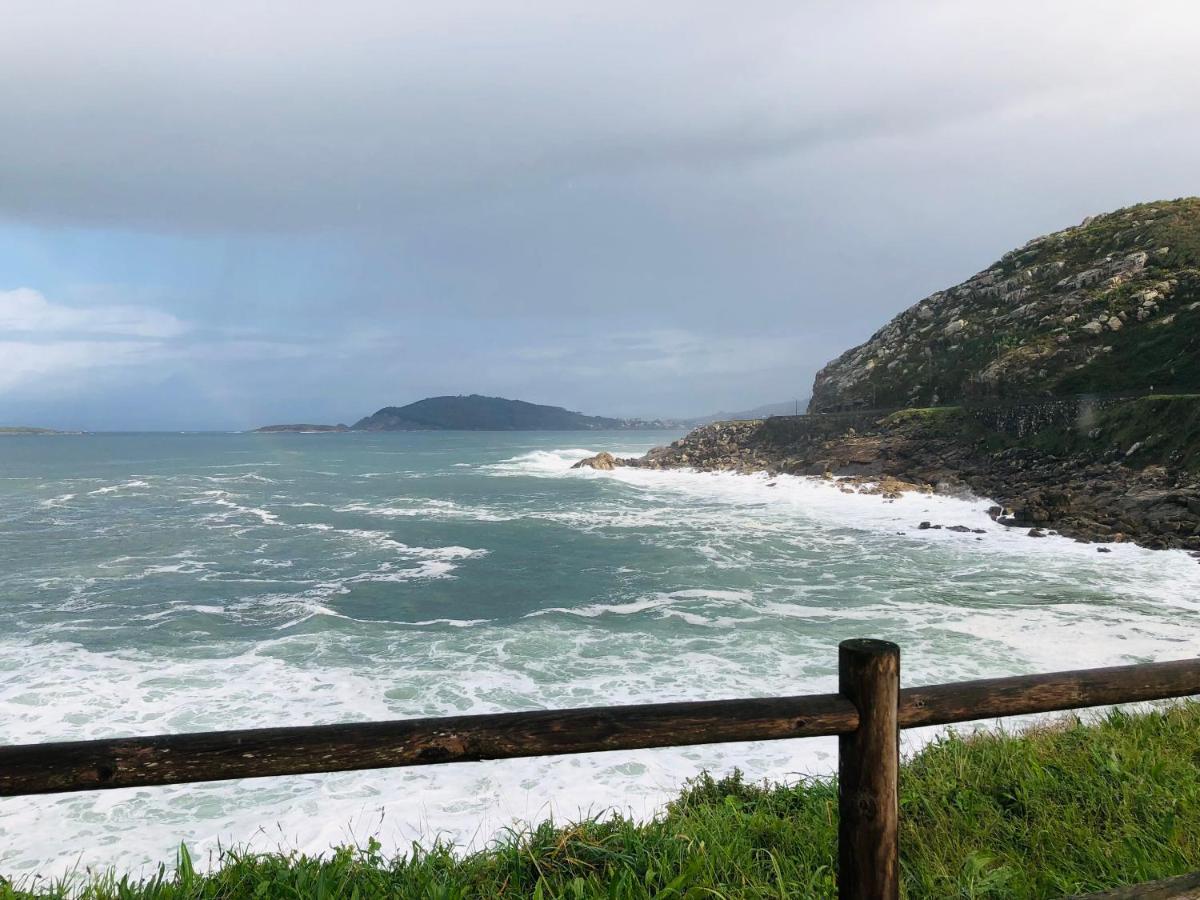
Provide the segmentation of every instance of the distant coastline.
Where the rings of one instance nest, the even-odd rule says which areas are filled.
[[[86,433],[82,431],[66,431],[44,428],[25,426],[0,426],[0,436],[21,436],[28,435],[41,436],[64,435],[80,435]]]
[[[251,433],[295,433],[302,434],[325,433],[346,433],[351,430],[348,426],[340,423],[336,425],[312,424],[292,424],[270,425],[254,429]]]

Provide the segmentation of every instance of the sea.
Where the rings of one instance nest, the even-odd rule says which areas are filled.
[[[629,456],[675,439],[678,432],[553,433],[111,434],[0,437],[0,744],[662,701],[784,695],[835,690],[837,643],[856,635],[889,639],[902,646],[902,679],[908,685],[1200,655],[1200,565],[1186,554],[1111,544],[1109,553],[1059,536],[1035,539],[991,522],[988,500],[909,495],[893,501],[843,491],[821,479],[630,469],[601,472],[570,467],[601,449]],[[741,770],[752,779],[792,780],[831,771],[836,745],[829,738],[596,754],[0,799],[0,874],[25,879],[104,871],[149,875],[185,842],[198,865],[211,865],[222,848],[318,852],[375,838],[391,853],[443,840],[467,853],[526,823],[620,813],[646,819],[699,773]],[[920,522],[982,530],[919,529]],[[934,734],[908,734],[909,751]]]

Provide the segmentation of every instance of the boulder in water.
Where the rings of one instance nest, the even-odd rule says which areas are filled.
[[[612,470],[624,463],[624,461],[616,458],[610,453],[606,451],[602,451],[598,455],[581,460],[573,465],[571,469],[589,468],[606,471]]]

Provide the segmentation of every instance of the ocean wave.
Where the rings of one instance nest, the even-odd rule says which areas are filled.
[[[359,513],[387,518],[445,519],[487,522],[503,522],[519,518],[519,514],[502,512],[488,507],[461,504],[454,501],[429,498],[395,498],[380,502],[359,501],[335,507],[333,511],[344,513]]]
[[[107,486],[94,490],[88,492],[89,496],[94,495],[105,495],[114,494],[122,491],[146,488],[150,487],[149,483],[143,480],[135,479],[118,484]]]
[[[208,490],[200,492],[200,496],[191,502],[196,504],[222,507],[226,512],[214,512],[202,518],[203,523],[214,523],[230,527],[236,527],[238,518],[254,518],[262,525],[273,526],[281,523],[278,515],[260,507],[243,505],[234,494],[224,490]]]
[[[59,496],[51,498],[47,498],[39,501],[39,505],[45,508],[57,508],[65,506],[77,497],[76,493],[66,493]]]
[[[752,596],[749,592],[723,590],[690,589],[671,592],[658,592],[650,596],[636,598],[625,602],[595,603],[573,608],[551,607],[526,614],[527,619],[556,614],[593,618],[609,615],[625,616],[648,612],[657,612],[660,616],[673,615],[684,617],[693,615],[672,607],[688,603],[701,607],[743,607],[752,601]],[[702,617],[694,617],[693,621],[701,621]],[[709,620],[703,620],[705,624],[710,624]]]
[[[499,462],[478,466],[479,470],[493,475],[508,476],[558,477],[572,474],[578,477],[589,477],[596,470],[586,469],[571,470],[573,465],[586,457],[594,455],[596,451],[579,448],[566,448],[549,450],[534,450],[505,459]],[[626,453],[614,452],[615,456],[630,455],[640,455],[640,451]]]

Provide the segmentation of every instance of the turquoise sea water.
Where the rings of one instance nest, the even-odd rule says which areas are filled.
[[[1186,555],[1115,546],[1110,554],[1060,538],[1036,540],[994,525],[985,514],[988,502],[912,496],[890,503],[811,480],[630,470],[605,473],[569,469],[571,462],[602,449],[628,455],[671,440],[674,432],[295,435],[104,435],[0,438],[0,739],[3,743],[614,703],[779,694],[833,689],[836,643],[849,636],[881,636],[901,643],[907,684],[1200,654],[1200,566]],[[0,872],[19,875],[109,864],[128,871],[171,857],[182,839],[201,857],[221,843],[316,850],[377,834],[389,849],[440,836],[476,848],[513,821],[618,809],[645,817],[702,767],[776,778],[829,770],[832,744],[819,740],[674,749],[0,800]],[[982,535],[915,529],[922,520],[984,528]]]

